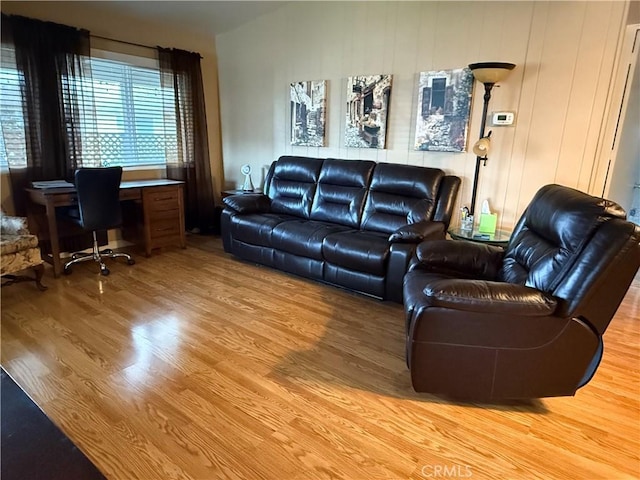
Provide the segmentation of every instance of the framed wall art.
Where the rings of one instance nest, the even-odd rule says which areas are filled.
[[[295,82],[290,84],[291,129],[291,145],[306,146],[325,146],[326,98],[326,89],[327,83],[324,79],[319,81],[305,81]]]
[[[450,152],[466,152],[471,100],[474,81],[473,75],[467,67],[461,69],[421,72],[419,80],[417,110],[415,145],[415,150]]]
[[[347,83],[347,99],[345,137],[345,147],[384,149],[386,145],[387,127],[391,89],[392,75],[372,75],[370,76],[359,76],[349,77]]]

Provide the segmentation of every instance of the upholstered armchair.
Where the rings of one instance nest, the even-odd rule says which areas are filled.
[[[2,286],[26,280],[34,281],[40,291],[47,289],[41,282],[44,271],[44,267],[39,248],[37,236],[30,234],[27,225],[27,218],[8,216],[0,212],[0,271],[2,278]],[[30,268],[34,269],[35,277],[15,274]]]
[[[413,386],[416,391],[484,401],[572,395],[592,378],[603,355],[603,335],[629,287],[640,265],[640,228],[625,220],[625,212],[615,203],[558,185],[548,185],[539,190],[518,222],[506,249],[471,242],[439,240],[421,243],[404,280],[404,297],[407,326],[407,359]]]

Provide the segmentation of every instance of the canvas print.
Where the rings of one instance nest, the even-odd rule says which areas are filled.
[[[308,146],[325,146],[325,138],[326,100],[326,80],[319,81],[303,81],[290,84],[291,122],[291,145]]]
[[[349,77],[347,83],[347,112],[345,132],[345,146],[350,147],[384,149],[386,144],[387,123],[391,90],[392,75],[372,75],[370,76],[359,76]]]
[[[415,150],[453,152],[466,152],[471,99],[474,81],[470,68],[437,71],[421,72],[419,82],[415,146]]]

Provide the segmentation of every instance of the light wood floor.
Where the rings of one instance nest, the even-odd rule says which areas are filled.
[[[49,268],[44,279],[50,290],[40,294],[29,282],[2,289],[2,365],[109,479],[350,479],[422,479],[426,478],[547,479],[640,478],[640,280],[636,279],[605,336],[605,357],[594,379],[574,397],[500,405],[461,404],[413,392],[404,360],[404,323],[401,305],[385,303],[233,259],[222,252],[219,238],[191,239],[188,250],[169,249],[148,259],[138,254],[136,266],[113,265],[110,277],[100,277],[94,264],[77,265],[72,275],[54,281]]]

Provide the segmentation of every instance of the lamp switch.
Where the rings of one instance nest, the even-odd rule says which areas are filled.
[[[505,111],[499,112],[493,112],[491,116],[491,126],[508,126],[513,125],[515,118],[515,112]]]

